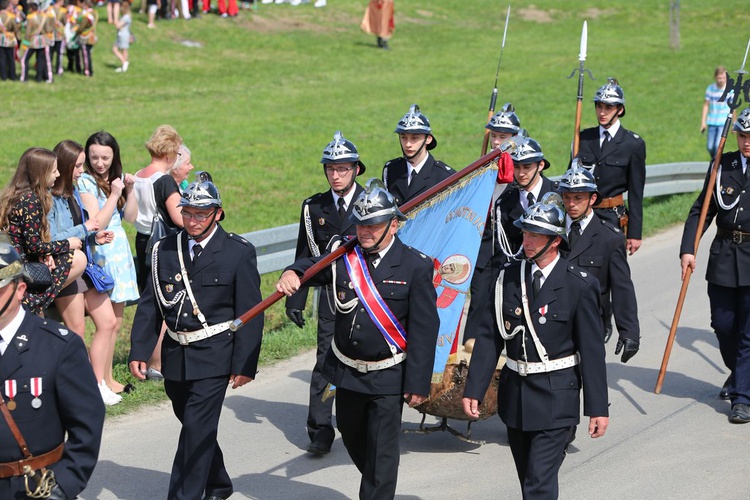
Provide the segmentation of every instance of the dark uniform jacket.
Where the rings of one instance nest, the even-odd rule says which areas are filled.
[[[74,498],[85,488],[98,460],[105,410],[84,343],[79,336],[62,325],[26,312],[25,317],[13,340],[0,359],[0,388],[7,403],[8,399],[5,389],[5,380],[15,380],[17,386],[16,409],[10,412],[33,456],[49,452],[65,441],[64,452],[61,459],[50,467],[54,472],[57,482],[67,497]],[[23,455],[4,418],[0,416],[0,463],[22,460]],[[26,498],[23,477],[0,479],[0,499]],[[32,405],[31,378],[42,377],[41,407],[34,409]]]
[[[578,157],[587,165],[595,165],[593,172],[601,198],[608,198],[627,192],[628,200],[628,214],[627,237],[633,239],[642,239],[643,211],[643,198],[646,170],[646,145],[641,137],[620,125],[619,130],[602,151],[599,144],[601,138],[598,126],[583,130],[580,134],[580,143]],[[612,211],[612,209],[596,209],[599,216],[604,210]],[[614,223],[614,218],[609,217],[604,218]]]
[[[184,262],[195,298],[209,326],[235,319],[261,301],[260,284],[255,248],[241,236],[225,232],[220,225],[207,245],[195,262],[191,261],[186,232],[181,231]],[[229,330],[209,338],[183,346],[165,334],[162,346],[162,372],[166,379],[176,381],[194,380],[234,374],[255,377],[262,336],[263,316],[259,315],[235,333]],[[162,317],[150,274],[148,283],[139,301],[132,329],[130,361],[147,361],[150,357],[160,333]],[[177,252],[177,234],[162,239],[158,249],[157,269],[161,293],[168,302],[184,289]],[[186,295],[181,308],[179,303],[171,308],[163,308],[164,318],[168,328],[175,332],[194,331],[202,328],[200,321],[193,314],[193,305]]]
[[[322,371],[325,377],[336,386],[361,393],[390,395],[404,393],[412,393],[427,396],[429,392],[439,325],[439,319],[436,306],[436,292],[432,283],[433,267],[431,260],[416,250],[405,245],[396,237],[393,244],[376,268],[370,270],[372,279],[384,301],[407,332],[407,356],[405,361],[386,369],[362,373],[341,363],[333,352],[329,351]],[[361,304],[348,314],[337,313],[334,336],[334,340],[339,350],[349,358],[370,361],[378,361],[391,357],[389,346]],[[347,302],[356,297],[355,291],[349,287],[349,276],[342,258],[336,261],[337,269],[336,292],[342,302]],[[314,285],[332,283],[332,271],[330,266],[312,279]],[[287,268],[301,274],[318,260],[313,258],[296,262]]]
[[[506,367],[501,371],[498,394],[498,413],[507,426],[526,431],[545,430],[577,425],[580,418],[580,389],[583,384],[584,414],[588,416],[608,416],[608,403],[603,328],[600,312],[598,283],[592,275],[560,258],[542,286],[538,297],[533,297],[530,269],[531,265],[527,264],[526,288],[531,297],[529,307],[534,327],[551,360],[562,358],[580,352],[581,362],[577,366],[547,373],[530,374],[524,377]],[[505,343],[495,325],[495,335],[480,332],[474,347],[464,396],[482,401],[503,347],[507,350],[508,359],[523,360],[522,332]],[[503,296],[503,321],[509,334],[516,326],[525,324],[521,299],[520,262],[505,264]],[[527,330],[525,342],[529,362],[540,362],[530,333]],[[545,323],[540,323],[540,309],[546,305]]]
[[[513,223],[523,215],[524,210],[520,203],[521,189],[517,188],[506,189],[497,200],[495,204],[495,210],[496,220],[503,228],[510,244],[513,252],[517,252],[521,247],[523,238],[521,229],[517,228]],[[538,199],[535,202],[539,201],[543,195],[556,190],[556,184],[542,175],[542,184]],[[495,247],[495,255],[501,256],[501,263],[506,260],[503,253],[500,249],[497,237],[489,236],[493,239]],[[480,247],[480,255],[477,266],[479,266],[485,256]],[[483,244],[488,236],[483,235]],[[526,196],[525,190],[522,195]]]
[[[295,257],[294,261],[313,257],[308,235],[308,231],[312,234],[319,255],[325,253],[329,243],[334,236],[356,235],[356,226],[349,221],[349,216],[352,211],[353,203],[364,189],[359,184],[355,184],[352,201],[349,205],[343,220],[339,217],[338,210],[331,190],[316,194],[304,201],[302,205]],[[318,308],[319,314],[325,317],[333,318],[334,304],[330,288],[326,286],[321,290]],[[286,308],[304,310],[306,304],[309,287],[305,286],[296,293],[286,299]],[[308,230],[305,213],[306,206],[308,209],[310,226]]]
[[[590,271],[599,281],[602,299],[612,291],[612,306],[617,327],[620,337],[639,340],[640,334],[635,290],[632,281],[626,255],[626,242],[624,234],[619,229],[600,219],[596,214],[592,212],[591,219],[576,242],[575,247],[568,253],[567,258],[570,262],[585,270]]]
[[[442,162],[435,159],[429,152],[428,157],[416,178],[409,186],[408,179],[408,168],[406,159],[401,157],[388,161],[384,166],[382,175],[383,181],[388,191],[393,194],[397,205],[401,205],[407,201],[426,191],[452,175],[456,171]]]
[[[704,233],[714,218],[718,230],[735,231],[750,233],[750,193],[746,193],[750,188],[750,182],[746,181],[742,169],[740,153],[736,151],[722,155],[721,164],[721,175],[716,177],[716,181],[723,204],[728,207],[737,202],[730,210],[719,207],[716,198],[716,187],[714,187],[705,222]],[[750,274],[746,271],[750,265],[750,238],[739,244],[733,242],[731,236],[724,236],[717,234],[711,244],[706,275],[706,279],[709,283],[726,287],[750,286]],[[696,233],[710,172],[710,167],[702,190],[689,212],[685,225],[679,254],[693,254]]]

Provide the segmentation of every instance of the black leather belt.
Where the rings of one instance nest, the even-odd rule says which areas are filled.
[[[734,230],[727,230],[719,228],[717,231],[717,235],[723,238],[731,239],[733,243],[738,244],[750,242],[750,233],[743,232]]]

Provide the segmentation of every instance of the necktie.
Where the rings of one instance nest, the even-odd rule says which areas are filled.
[[[0,356],[2,356],[4,354],[6,347],[6,345],[4,340],[1,336],[0,338]]]
[[[611,136],[609,132],[605,130],[603,133],[604,135],[604,141],[603,139],[602,147],[603,147],[609,143],[611,139]]]
[[[532,288],[533,286],[534,298],[536,298],[537,297],[541,288],[542,284],[541,279],[542,281],[543,273],[540,271],[542,270],[538,270],[534,272],[533,277]]]
[[[581,226],[579,221],[574,221],[571,225],[570,232],[568,236],[569,240],[569,245],[571,249],[573,249],[577,240],[581,233]]]
[[[341,197],[339,197],[337,201],[339,218],[340,217],[343,221],[343,219],[346,213],[345,204],[345,200]]]
[[[418,174],[418,172],[414,169],[412,169],[408,184],[409,185],[417,178]]]
[[[750,165],[749,163],[746,167],[745,172],[745,179],[746,181],[750,181]]]
[[[528,208],[534,204],[535,200],[533,193],[529,192],[527,195]]]
[[[378,263],[380,259],[379,255],[376,251],[375,253],[368,253],[366,258],[368,265],[369,268],[372,269],[376,268]]]
[[[203,249],[201,245],[197,243],[193,246],[193,261],[198,258],[200,254],[201,254]]]

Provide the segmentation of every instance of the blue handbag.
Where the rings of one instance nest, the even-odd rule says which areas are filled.
[[[85,244],[86,248],[86,254],[88,262],[84,272],[90,279],[97,292],[104,293],[111,291],[114,287],[114,280],[103,268],[94,262],[90,249],[90,246],[87,241]]]

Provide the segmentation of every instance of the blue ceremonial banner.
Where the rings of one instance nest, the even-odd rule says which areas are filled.
[[[469,291],[481,240],[493,193],[498,177],[498,167],[496,162],[490,162],[422,203],[407,214],[408,219],[399,230],[399,238],[406,244],[429,256],[433,261],[435,269],[433,281],[436,288],[440,326],[433,372],[433,383],[440,382],[454,345],[467,296]]]

